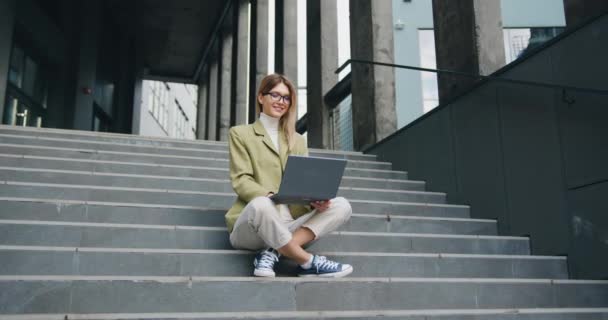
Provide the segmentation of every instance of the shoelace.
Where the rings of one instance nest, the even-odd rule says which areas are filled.
[[[274,263],[278,261],[278,257],[268,252],[263,252],[265,253],[262,253],[260,258],[258,261],[257,267],[264,268],[273,268],[274,264]]]
[[[339,267],[340,263],[335,262],[331,260],[329,260],[324,256],[317,256],[315,266],[317,270],[317,271],[322,268],[327,269],[336,269]]]

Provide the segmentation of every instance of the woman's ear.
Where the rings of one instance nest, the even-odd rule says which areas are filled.
[[[259,94],[257,98],[258,102],[261,104],[263,104],[263,95],[261,94]]]

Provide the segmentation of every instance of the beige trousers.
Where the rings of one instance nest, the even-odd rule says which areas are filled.
[[[300,227],[305,227],[311,230],[315,236],[315,240],[330,232],[334,231],[350,219],[352,209],[348,201],[342,197],[338,197],[331,200],[329,208],[320,214],[314,210],[294,220],[289,213],[287,206],[274,204],[268,197],[257,197],[248,203],[239,216],[230,235],[230,241],[232,246],[237,249],[258,250],[268,248],[278,249],[287,244],[292,238],[292,234]]]

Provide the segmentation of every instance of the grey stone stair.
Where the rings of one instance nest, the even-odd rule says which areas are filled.
[[[185,181],[176,179],[155,179],[127,176],[93,175],[87,172],[79,172],[43,170],[30,171],[18,168],[4,169],[0,166],[0,181],[22,182],[51,184],[59,181],[63,184],[91,186],[120,186],[124,188],[130,188],[139,189],[143,188],[150,189],[181,191],[214,192],[233,193],[233,189],[229,180],[210,179]],[[446,197],[445,193],[438,193],[419,191],[378,189],[341,186],[337,195],[353,199],[372,199],[388,201],[418,202],[429,203],[445,203]]]
[[[230,184],[227,171],[219,170],[221,174],[216,179],[201,177],[186,177],[164,176],[155,174],[149,175],[122,173],[87,171],[75,170],[72,165],[78,163],[77,161],[69,161],[42,159],[36,159],[36,161],[26,161],[34,159],[26,159],[15,157],[8,157],[0,155],[0,169],[5,173],[0,179],[5,180],[16,180],[11,177],[9,170],[19,172],[20,180],[16,181],[35,181],[35,179],[25,177],[40,177],[48,179],[50,174],[64,174],[57,182],[75,181],[74,184],[97,184],[102,185],[109,184],[127,187],[140,187],[153,185],[166,189],[190,189],[199,190],[205,187],[205,183],[223,181]],[[420,181],[344,176],[341,182],[342,187],[364,188],[411,191],[425,191],[425,183]],[[75,180],[79,175],[82,179],[82,175],[86,175],[89,180]],[[58,169],[56,164],[64,164],[64,169]],[[24,160],[33,165],[30,167],[25,166]],[[100,181],[96,183],[87,181]]]
[[[68,222],[10,220],[0,220],[0,244],[11,245],[89,247],[186,249],[231,249],[226,229],[219,227],[205,227],[154,225],[84,223]],[[529,238],[519,237],[402,233],[362,232],[339,231],[330,234],[309,246],[310,250],[323,251],[425,253],[511,254],[522,255],[529,254]]]
[[[227,165],[220,167],[207,167],[188,165],[166,164],[127,161],[121,158],[117,160],[99,160],[100,156],[95,153],[74,152],[67,154],[60,152],[53,148],[45,150],[40,149],[30,150],[38,155],[24,154],[25,148],[19,148],[19,152],[13,154],[5,153],[12,150],[0,146],[0,160],[3,166],[15,166],[16,163],[28,168],[35,168],[44,167],[48,169],[88,171],[114,173],[152,175],[179,177],[190,177],[205,178],[226,179],[229,175]],[[347,168],[345,170],[345,177],[359,177],[366,178],[407,180],[408,176],[406,172],[373,169]],[[148,156],[142,160],[150,160]],[[50,153],[59,153],[54,156]]]
[[[15,220],[35,220],[62,222],[82,222],[128,224],[170,225],[225,227],[224,216],[227,210],[215,209],[157,208],[133,206],[129,207],[113,206],[109,204],[97,205],[79,203],[40,201],[16,201],[14,200],[0,200],[0,219]],[[351,219],[341,230],[346,231],[388,232],[407,233],[425,233],[446,234],[497,235],[497,224],[495,220],[490,220],[459,218],[431,217],[388,215],[362,214],[354,213]]]
[[[540,309],[505,309],[479,310],[484,312],[477,312],[470,310],[457,310],[437,311],[433,310],[423,311],[405,311],[385,310],[363,311],[307,311],[285,312],[237,312],[215,313],[183,313],[127,314],[105,315],[73,314],[71,319],[118,320],[130,319],[145,320],[176,320],[187,319],[191,320],[214,319],[234,320],[241,319],[259,319],[292,320],[303,319],[350,320],[391,319],[418,320],[478,320],[483,319],[498,320],[608,320],[608,314],[605,309],[598,308],[592,309],[570,308],[565,311],[542,308]],[[64,315],[57,314],[50,318],[26,317],[19,316],[0,319],[13,320],[33,319],[56,320],[65,320]]]
[[[353,311],[272,311],[250,312],[209,312],[147,313],[95,314],[77,314],[71,313],[67,319],[94,320],[123,320],[127,319],[148,320],[194,320],[213,319],[232,320],[253,319],[294,320],[301,319],[350,320],[391,319],[416,320],[608,320],[608,309],[604,308],[536,308],[526,309],[518,308],[488,309],[454,309],[432,310],[375,310]],[[61,314],[29,315],[17,315],[4,317],[0,316],[0,320],[65,320],[67,315]]]
[[[165,148],[182,149],[191,149],[191,151],[210,150],[227,151],[228,147],[226,142],[198,140],[194,141],[190,140],[179,140],[170,138],[137,136],[131,135],[108,133],[42,128],[35,129],[31,128],[20,128],[12,126],[0,125],[0,135],[10,136],[18,138],[21,137],[29,139],[37,138],[49,141],[85,142],[88,145],[94,144],[95,145],[108,144],[117,146],[143,147],[155,147],[153,149]],[[326,150],[322,149],[309,148],[310,153],[315,156],[370,161],[376,160],[376,156],[359,152]],[[130,147],[128,150],[137,150]]]
[[[17,128],[0,124],[0,320],[45,319],[365,319],[454,320],[571,320],[608,319],[608,281],[568,281],[567,257],[530,256],[529,238],[497,236],[497,220],[470,219],[470,206],[446,203],[447,194],[427,191],[424,181],[409,181],[407,172],[392,171],[390,163],[381,163],[372,155],[311,149],[311,155],[349,160],[339,193],[349,199],[355,213],[344,227],[310,245],[310,250],[355,266],[354,274],[344,279],[303,279],[294,277],[295,264],[282,258],[277,271],[280,276],[274,280],[251,278],[253,253],[230,248],[223,216],[235,197],[228,179],[226,142],[191,141],[51,129]]]
[[[83,143],[83,148],[71,148],[66,146],[71,144],[59,144],[55,146],[51,145],[45,144],[46,141],[39,141],[40,144],[36,145],[29,141],[15,141],[9,144],[1,140],[8,140],[0,138],[0,149],[5,153],[35,156],[44,156],[77,159],[90,159],[106,161],[120,161],[142,163],[204,167],[223,168],[228,168],[228,153],[221,151],[210,151],[208,150],[196,155],[173,155],[169,152],[165,154],[146,153],[142,152],[114,151],[84,148],[87,144]],[[347,168],[362,169],[391,170],[391,164],[386,162],[382,162],[358,160],[347,160]]]
[[[608,298],[608,281],[545,280],[535,279],[407,278],[350,278],[338,280],[313,280],[294,277],[262,281],[252,278],[224,277],[161,277],[73,276],[0,276],[0,292],[12,292],[1,296],[0,313],[8,314],[47,313],[106,313],[109,309],[116,313],[195,312],[238,312],[285,311],[342,311],[441,309],[552,308],[602,308]]]
[[[0,261],[5,261],[0,267],[0,275],[106,275],[129,276],[233,276],[245,277],[252,275],[251,262],[255,254],[247,251],[225,250],[134,249],[126,248],[63,247],[13,246],[0,246]],[[567,278],[566,257],[550,257],[503,255],[437,254],[412,254],[349,252],[319,252],[326,256],[357,266],[351,277],[382,277],[389,274],[393,277],[431,277],[446,278],[453,277],[476,278],[530,278],[563,279]],[[296,269],[295,265],[282,258],[277,270],[281,276],[294,276]]]
[[[5,181],[2,187],[4,197],[21,198],[30,198],[70,200],[93,202],[108,202],[130,204],[145,203],[151,205],[190,206],[205,208],[228,209],[234,202],[237,196],[232,192],[210,192],[175,190],[151,188],[133,188],[77,185],[50,183],[37,183]],[[444,204],[440,203],[383,201],[360,199],[352,199],[350,204],[355,212],[383,214],[389,213],[413,215],[430,216],[468,217],[468,207]],[[413,194],[415,198],[419,194]]]

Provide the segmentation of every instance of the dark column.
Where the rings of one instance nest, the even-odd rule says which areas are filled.
[[[73,128],[79,130],[92,130],[93,108],[94,94],[84,90],[88,89],[93,90],[95,86],[96,76],[98,44],[100,36],[101,18],[101,13],[100,2],[96,1],[85,1],[83,5],[80,39],[80,49],[78,63],[78,71],[74,114],[73,123]]]
[[[459,71],[473,74],[488,75],[505,65],[505,59],[500,0],[463,0],[455,1],[433,0],[434,33],[436,46],[437,68],[442,69]],[[453,97],[467,90],[477,80],[470,78],[438,74],[438,82],[440,103],[443,103]]]
[[[218,106],[220,98],[219,93],[219,61],[216,59],[211,62],[209,74],[209,89],[208,93],[209,101],[207,109],[207,131],[206,135],[208,140],[217,140],[217,118]]]
[[[564,6],[567,26],[570,27],[574,26],[589,19],[604,13],[608,12],[608,1],[604,0],[564,0]]]
[[[256,11],[256,46],[251,49],[256,51],[255,67],[256,79],[255,86],[256,90],[261,81],[269,72],[268,60],[269,50],[268,52],[269,40],[269,5],[268,0],[257,0]]]
[[[361,150],[377,142],[395,132],[397,123],[395,106],[394,69],[386,67],[354,63],[352,67],[352,85],[353,139],[355,150]],[[350,0],[351,58],[393,63],[394,61],[392,14],[392,2],[388,0]]]
[[[208,101],[209,79],[209,66],[205,65],[202,70],[200,79],[198,83],[197,115],[197,139],[202,140],[207,139],[206,135],[207,115]]]
[[[219,133],[218,140],[223,141],[227,141],[228,137],[228,131],[230,127],[231,112],[232,106],[232,99],[231,95],[232,91],[232,66],[233,58],[232,60],[233,44],[233,35],[231,30],[225,30],[222,34],[222,45],[221,84],[220,89],[221,94],[219,116]]]
[[[280,60],[281,64],[281,72],[287,76],[292,82],[297,89],[298,85],[297,80],[298,80],[297,41],[298,34],[297,31],[297,0],[282,0],[283,4],[282,35],[282,40],[281,49],[282,56]],[[297,105],[292,107],[297,108]]]
[[[337,29],[337,6],[335,1],[319,0],[306,0],[307,10],[307,85],[308,143],[311,147],[328,149],[330,145],[330,127],[329,110],[323,99],[324,95],[338,82],[338,76],[334,72],[338,66]]]
[[[143,96],[144,67],[142,48],[141,40],[136,38],[135,43],[133,55],[134,71],[133,82],[132,111],[132,134],[136,135],[140,135],[141,117],[142,108]]]
[[[9,0],[7,1],[0,1],[0,123],[2,123],[3,116],[7,83],[8,83],[8,76],[10,64],[10,56],[12,47],[15,19],[15,0]]]
[[[235,77],[235,111],[234,120],[236,125],[246,124],[248,116],[249,82],[249,54],[250,50],[249,46],[250,40],[249,28],[250,24],[249,17],[249,1],[245,0],[239,0],[238,5],[237,27],[237,31],[236,40],[234,44],[236,48],[235,53],[236,70]]]

